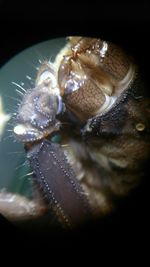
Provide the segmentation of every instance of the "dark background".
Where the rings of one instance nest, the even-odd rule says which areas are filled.
[[[43,1],[39,2],[35,1],[4,1],[0,0],[0,67],[13,56],[24,49],[39,42],[58,37],[72,35],[96,36],[119,44],[135,56],[140,65],[145,77],[146,83],[149,84],[149,69],[150,55],[149,51],[150,43],[149,39],[150,33],[150,10],[148,2],[136,3],[119,2],[121,3],[109,3],[100,1],[89,3],[69,1],[67,5],[59,1],[55,4],[51,1]],[[93,225],[68,234],[60,234],[50,236],[51,241],[49,245],[67,246],[71,247],[77,244],[77,247],[84,246],[90,247],[94,245],[97,239],[100,245],[105,244],[106,248],[111,247],[116,242],[119,246],[125,242],[132,247],[136,243],[139,248],[145,244],[149,234],[149,187],[148,180],[149,176],[146,169],[146,178],[140,187],[135,190],[131,196],[121,203],[115,213],[109,217]],[[3,234],[10,236],[12,240],[18,236],[18,242],[24,240],[30,241],[31,236],[18,230],[3,219],[1,221],[0,235]],[[38,246],[38,236],[34,236],[34,241],[28,242]]]
[[[0,64],[2,64],[18,52],[36,43],[52,38],[70,35],[82,35],[99,36],[104,39],[113,41],[120,44],[138,56],[139,60],[143,61],[147,63],[149,56],[150,9],[148,2],[141,1],[136,3],[123,1],[116,3],[101,0],[88,2],[74,1],[69,1],[67,5],[61,1],[46,1],[44,0],[40,2],[31,0],[21,1],[12,1],[0,0]]]

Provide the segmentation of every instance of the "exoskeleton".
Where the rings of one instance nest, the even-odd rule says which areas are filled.
[[[142,179],[150,150],[149,124],[150,120],[150,101],[146,94],[144,85],[137,66],[133,58],[123,51],[120,47],[109,42],[94,38],[76,37],[70,37],[65,46],[56,57],[54,62],[44,61],[40,66],[35,83],[35,87],[27,91],[18,110],[14,132],[17,139],[24,143],[27,154],[33,173],[33,180],[36,185],[40,200],[29,201],[17,195],[12,202],[11,213],[8,202],[12,194],[3,194],[3,205],[0,201],[0,208],[5,216],[14,220],[27,219],[33,216],[39,216],[50,209],[56,217],[60,224],[67,227],[73,227],[90,219],[102,216],[111,212],[114,206],[114,199],[128,194]]]

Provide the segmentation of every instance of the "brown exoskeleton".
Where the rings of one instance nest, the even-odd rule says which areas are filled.
[[[144,87],[134,60],[119,47],[111,43],[94,38],[70,37],[66,45],[57,56],[54,62],[43,62],[37,74],[35,88],[27,91],[18,110],[17,123],[14,128],[14,133],[17,139],[24,143],[29,161],[34,173],[33,178],[39,192],[40,200],[30,201],[20,196],[15,196],[9,193],[0,193],[0,211],[5,216],[13,220],[27,219],[38,216],[50,209],[62,225],[68,227],[75,226],[89,219],[102,216],[110,212],[113,208],[113,201],[115,197],[126,195],[140,180],[144,174],[144,169],[150,150],[149,124],[150,120],[150,101],[144,91]],[[58,134],[61,138],[60,142],[55,142]]]

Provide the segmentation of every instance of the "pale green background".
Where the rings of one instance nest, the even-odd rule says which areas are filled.
[[[13,85],[11,82],[15,82],[19,84],[24,83],[23,87],[26,89],[29,88],[34,87],[34,82],[36,75],[37,70],[35,69],[40,66],[40,61],[47,60],[51,59],[52,62],[59,51],[65,44],[66,40],[65,38],[60,38],[58,39],[54,39],[39,43],[25,50],[14,57],[0,69],[0,94],[4,102],[4,109],[6,113],[11,113],[17,111],[17,102],[15,98],[21,99],[21,97],[16,91],[17,86]],[[0,142],[0,189],[4,188],[8,191],[18,192],[28,196],[30,196],[30,185],[29,187],[31,177],[25,177],[25,174],[29,172],[29,168],[28,164],[22,165],[26,161],[26,156],[24,152],[23,145],[18,142],[15,142],[15,137],[9,137],[12,133],[6,130],[10,130],[14,127],[8,124]],[[33,80],[31,81],[26,78],[26,75],[30,76]],[[10,120],[9,123],[15,123]]]

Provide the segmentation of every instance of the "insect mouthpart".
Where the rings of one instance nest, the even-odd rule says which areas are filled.
[[[57,120],[56,116],[61,112],[64,107],[60,96],[51,93],[47,87],[42,85],[28,91],[24,96],[23,100],[19,108],[17,118],[17,124],[14,128],[14,133],[17,139],[22,142],[32,142],[44,138],[48,136],[52,133],[59,130],[60,126],[60,122]]]
[[[24,143],[28,142],[32,142],[35,141],[40,140],[48,136],[52,133],[56,131],[59,131],[60,126],[60,122],[58,120],[57,123],[51,127],[46,128],[48,129],[39,130],[35,128],[31,127],[31,125],[29,124],[19,124],[14,127],[13,131],[16,138],[20,141]]]

